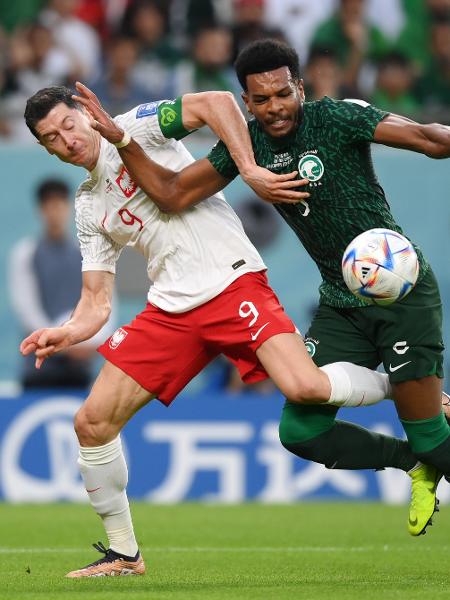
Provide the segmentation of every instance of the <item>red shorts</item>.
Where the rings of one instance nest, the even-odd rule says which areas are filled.
[[[256,350],[265,341],[276,334],[296,332],[296,327],[286,314],[278,299],[268,284],[265,272],[243,274],[216,297],[199,307],[183,313],[170,313],[150,304],[128,325],[118,329],[98,350],[106,359],[126,373],[148,391],[156,395],[162,403],[169,405],[174,398],[204,367],[221,353],[236,365],[244,382],[252,383],[268,378],[267,374],[256,356]]]

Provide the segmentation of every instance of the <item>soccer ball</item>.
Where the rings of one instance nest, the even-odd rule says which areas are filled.
[[[349,289],[354,295],[370,304],[388,305],[405,297],[413,288],[417,280],[419,269],[419,265],[416,253],[411,243],[402,235],[397,232],[381,228],[377,228],[366,231],[359,235],[347,246],[342,259],[342,270],[344,280]]]

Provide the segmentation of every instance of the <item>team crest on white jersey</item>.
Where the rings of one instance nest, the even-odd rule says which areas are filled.
[[[130,198],[136,191],[138,186],[132,179],[126,168],[122,165],[121,170],[116,182],[126,197],[126,198]]]
[[[113,350],[115,350],[124,340],[128,334],[129,333],[122,328],[118,328],[111,337],[109,341],[109,347]]]
[[[319,180],[323,176],[324,172],[324,166],[320,158],[315,154],[311,153],[307,153],[300,158],[298,165],[298,169],[301,179],[307,179],[311,182],[315,182]]]

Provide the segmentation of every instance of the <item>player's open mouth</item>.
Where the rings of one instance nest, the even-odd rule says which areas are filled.
[[[269,126],[270,127],[274,129],[282,129],[286,127],[289,122],[289,120],[287,119],[278,119],[268,124]]]

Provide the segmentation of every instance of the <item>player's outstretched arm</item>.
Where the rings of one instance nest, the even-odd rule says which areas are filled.
[[[310,194],[306,192],[299,192],[297,187],[309,182],[296,180],[297,171],[281,175],[274,174],[266,169],[258,166],[255,161],[252,144],[246,121],[234,97],[231,92],[210,91],[191,94],[185,94],[182,99],[182,114],[183,126],[188,130],[199,128],[206,125],[225,143],[232,159],[236,165],[243,180],[263,199],[271,203],[283,202],[288,203],[294,203],[308,198]]]
[[[228,143],[235,147],[235,157],[238,153],[241,168],[245,170],[245,180],[261,198],[269,202],[297,203],[310,195],[296,190],[303,182],[293,179],[297,172],[281,175],[276,175],[254,164],[253,152],[247,126],[240,110],[231,94],[218,92],[183,95],[183,124],[187,130],[205,125],[207,121],[199,116],[203,106],[203,112],[213,113],[217,116],[208,118],[208,125],[215,128],[217,133],[227,138]],[[179,172],[175,172],[159,165],[150,159],[135,140],[131,139],[123,146],[118,148],[120,155],[132,178],[147,195],[163,210],[169,212],[179,212],[207,198],[225,187],[230,182],[212,168],[208,161],[199,161]],[[75,85],[80,95],[73,97],[85,106],[93,118],[92,125],[105,139],[114,144],[120,144],[126,135],[103,108],[95,94],[80,82]],[[232,100],[233,109],[228,105],[229,112],[223,113],[221,106],[210,109],[199,101],[205,98],[204,94],[219,95]],[[238,149],[240,139],[237,130],[242,132],[248,143],[247,150]],[[222,116],[222,122],[219,127],[219,111]],[[247,166],[253,161],[253,167]],[[252,157],[247,160],[248,153]]]
[[[402,116],[390,114],[377,125],[374,135],[374,141],[389,146],[406,149],[422,153],[432,158],[440,159],[450,157],[450,127],[436,123],[430,124],[420,124]]]
[[[109,318],[114,279],[114,275],[108,272],[100,271],[88,271],[83,273],[83,281],[81,297],[70,319],[58,327],[37,329],[20,343],[20,350],[23,355],[34,353],[36,357],[35,368],[40,368],[45,359],[58,352],[90,338],[97,333]]]

